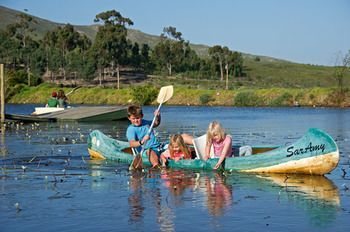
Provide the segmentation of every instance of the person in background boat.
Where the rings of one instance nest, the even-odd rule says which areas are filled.
[[[63,90],[61,88],[58,92],[57,97],[59,103],[59,107],[62,108],[67,108],[67,103],[68,99],[65,94]]]
[[[160,149],[161,145],[154,134],[153,129],[150,134],[151,135],[147,135],[149,129],[153,121],[150,121],[143,119],[143,114],[141,106],[132,105],[127,108],[128,118],[131,123],[128,127],[126,132],[126,136],[129,142],[131,148],[137,148],[137,152],[141,152],[143,144],[147,153],[153,168],[159,165],[159,161]],[[160,111],[156,110],[154,113],[155,117],[154,127],[160,126],[161,118]]]
[[[57,97],[57,92],[55,91],[53,92],[52,93],[50,100],[49,98],[47,105],[46,103],[46,107],[58,107],[59,105],[59,103]]]
[[[226,134],[224,129],[219,122],[215,121],[214,121],[209,124],[207,132],[207,140],[205,152],[205,160],[209,159],[210,157],[210,150],[213,145],[214,151],[214,157],[219,159],[217,163],[214,168],[214,169],[218,169],[226,157],[231,157],[233,153],[232,146],[232,138],[231,136]]]
[[[173,160],[178,161],[181,159],[191,159],[191,153],[189,149],[185,143],[184,139],[181,134],[171,135],[169,145],[167,150],[162,153],[160,157],[161,158],[162,166],[165,167],[168,159],[172,159]]]

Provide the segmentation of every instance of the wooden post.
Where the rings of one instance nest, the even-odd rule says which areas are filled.
[[[3,124],[5,120],[5,93],[4,84],[5,80],[4,75],[4,64],[0,64],[0,87],[1,97],[0,95],[1,101],[1,113],[0,111],[1,117],[1,123],[3,126]]]
[[[6,129],[4,124],[5,118],[5,93],[4,84],[5,80],[4,73],[4,64],[0,64],[0,89],[1,107],[0,111],[1,117],[0,115],[1,120],[1,124],[0,126],[1,131],[0,150],[0,154],[1,156],[5,156],[7,153],[7,151],[5,143],[5,129]]]

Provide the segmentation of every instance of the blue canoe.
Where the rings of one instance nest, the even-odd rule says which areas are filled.
[[[320,129],[314,128],[310,128],[304,136],[292,144],[284,146],[258,147],[252,147],[252,155],[238,157],[226,158],[223,164],[223,169],[230,171],[260,173],[296,173],[316,175],[323,175],[332,171],[338,165],[339,159],[339,151],[337,145],[330,135]],[[98,130],[93,130],[88,137],[88,151],[92,159],[106,159],[131,164],[133,158],[132,151],[127,141],[120,141],[109,137]],[[212,170],[219,159],[213,158],[206,161],[200,159],[182,160],[176,162],[171,159],[168,163],[168,167],[180,169],[195,169]],[[146,166],[151,166],[147,156],[144,152],[142,155],[143,164]],[[233,150],[237,150],[236,146]]]

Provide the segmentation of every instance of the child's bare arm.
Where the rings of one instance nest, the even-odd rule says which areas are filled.
[[[161,121],[161,117],[159,109],[158,111],[157,109],[154,113],[154,114],[156,118],[155,117],[154,127],[158,127]]]
[[[205,155],[204,159],[206,160],[210,158],[210,151],[212,144],[211,142],[207,142],[206,145],[205,151]]]

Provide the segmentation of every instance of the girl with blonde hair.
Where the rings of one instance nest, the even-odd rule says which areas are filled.
[[[214,168],[215,169],[219,168],[222,163],[226,157],[231,157],[232,155],[232,138],[231,136],[226,134],[224,129],[219,122],[215,121],[214,121],[209,124],[207,132],[207,140],[205,152],[205,160],[209,159],[210,157],[210,150],[213,145],[214,155],[214,157],[219,159],[217,163]]]
[[[185,141],[182,135],[178,134],[171,136],[168,148],[165,152],[162,153],[160,157],[162,162],[162,166],[166,166],[167,159],[171,159],[177,161],[181,159],[191,159],[191,153],[189,149],[185,143]]]

